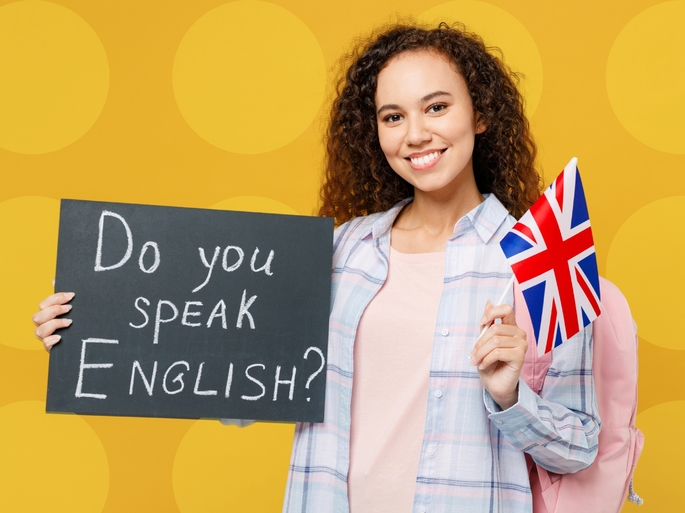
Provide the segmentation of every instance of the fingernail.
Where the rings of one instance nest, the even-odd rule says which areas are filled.
[[[485,367],[484,367],[482,363],[481,365],[479,365],[478,369],[480,370],[484,370]]]
[[[73,322],[72,319],[64,319],[64,322],[65,326],[70,326],[72,323]]]
[[[52,344],[56,343],[61,340],[61,336],[59,335],[53,335],[46,337],[44,340],[44,342],[48,344]]]
[[[68,292],[64,294],[69,300],[73,299],[73,298],[75,295],[76,294],[72,292]]]
[[[63,305],[63,310],[64,312],[68,312],[72,309],[72,305]]]
[[[483,316],[480,321],[481,326],[482,325],[486,324],[487,320],[488,319],[484,316]]]

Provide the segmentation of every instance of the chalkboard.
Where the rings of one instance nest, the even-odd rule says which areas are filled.
[[[51,350],[46,410],[50,412],[73,412],[83,414],[184,418],[237,418],[261,420],[323,422],[332,255],[333,221],[323,218],[68,200],[62,200],[61,206],[55,290],[75,292],[70,327],[59,331],[63,339]]]

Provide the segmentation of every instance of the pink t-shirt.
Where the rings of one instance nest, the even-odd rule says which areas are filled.
[[[350,465],[348,477],[348,491],[351,513],[408,513],[412,511],[418,465],[424,430],[434,332],[443,283],[445,253],[403,254],[391,248],[387,281],[362,315],[356,336],[354,351],[354,376],[352,398]]]

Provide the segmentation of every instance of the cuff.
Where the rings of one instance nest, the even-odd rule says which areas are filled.
[[[231,426],[236,426],[241,428],[246,427],[253,424],[255,422],[254,420],[234,419],[226,419],[223,418],[218,420],[224,425]]]
[[[500,406],[496,403],[487,390],[483,389],[483,397],[485,406],[489,413],[489,418],[500,431],[510,431],[519,430],[530,424],[532,419],[537,417],[537,394],[531,390],[524,380],[520,378],[518,390],[518,401],[506,410],[502,410]]]

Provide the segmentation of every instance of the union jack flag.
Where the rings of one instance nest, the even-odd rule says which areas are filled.
[[[577,159],[573,158],[558,177],[503,239],[500,244],[519,284],[530,313],[539,355],[545,354],[580,331],[600,314],[600,298],[598,270],[588,211],[580,175],[577,168]]]

